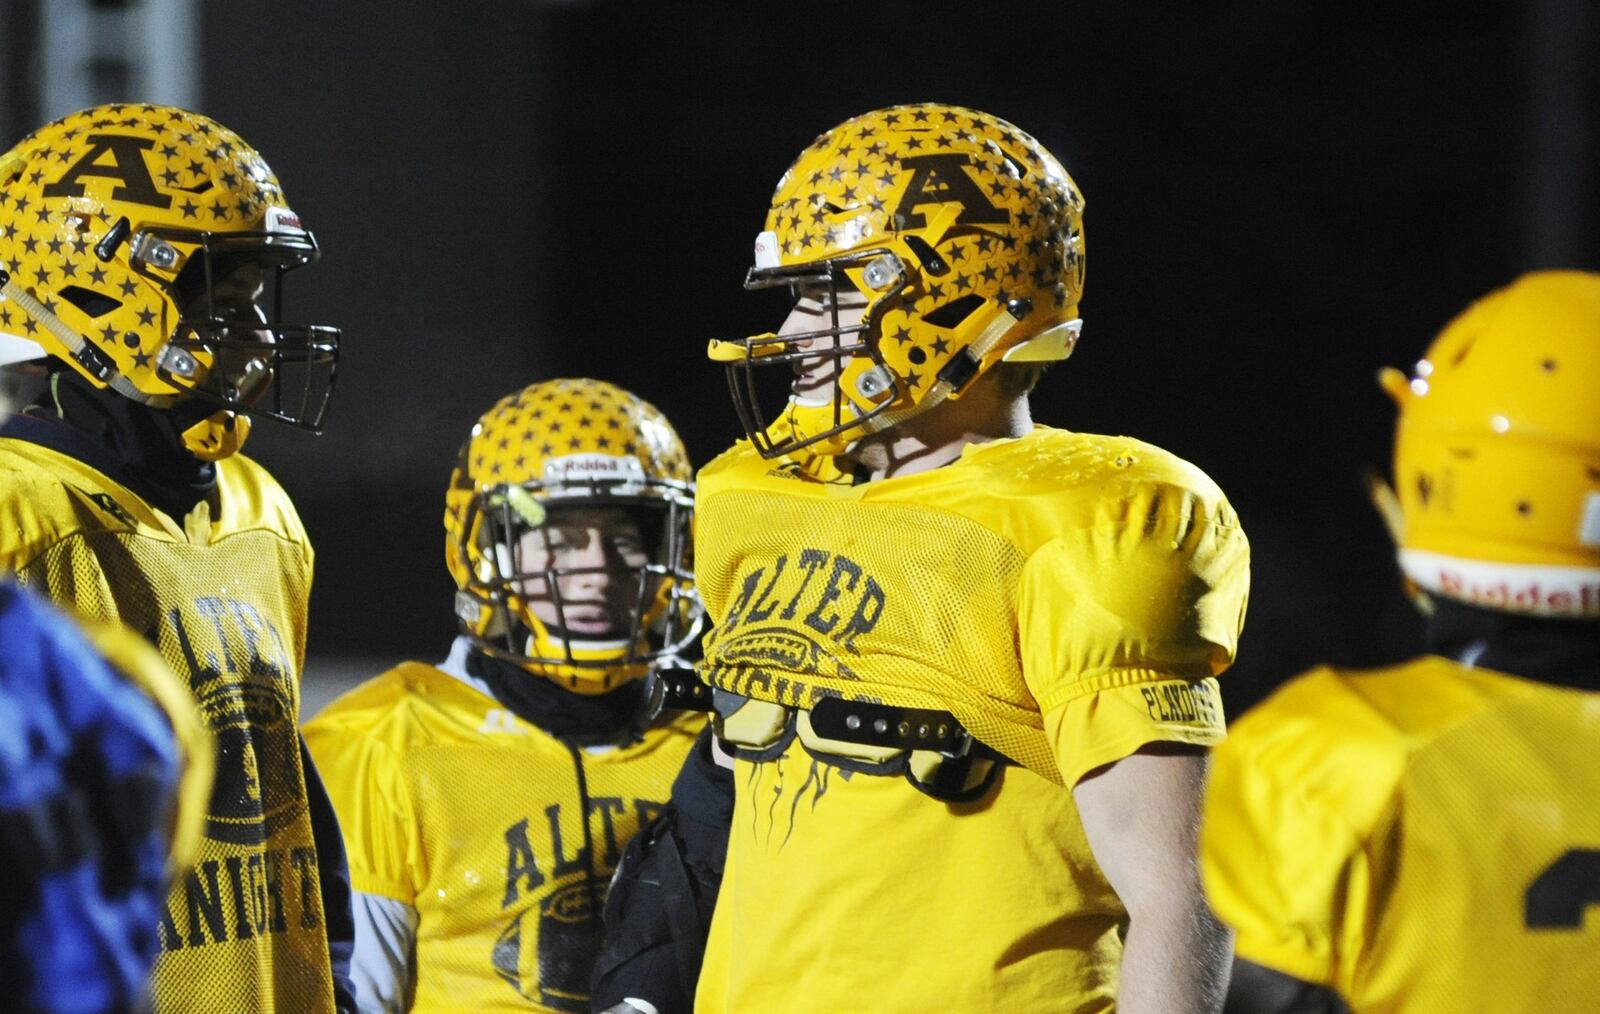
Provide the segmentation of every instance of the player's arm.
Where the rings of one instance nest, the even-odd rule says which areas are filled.
[[[329,934],[343,939],[349,986],[360,1014],[392,1014],[410,1009],[415,983],[415,944],[419,918],[413,903],[417,875],[413,865],[416,819],[394,755],[375,739],[360,732],[371,718],[358,710],[354,716],[325,711],[303,728],[304,737],[338,817],[337,829],[349,870],[342,882],[333,885],[336,898],[324,902],[340,909],[347,925],[337,928],[330,910]],[[323,877],[325,887],[335,878]],[[319,851],[325,839],[318,837]]]
[[[1219,1011],[1227,981],[1229,936],[1207,907],[1199,880],[1197,839],[1207,763],[1205,750],[1226,737],[1217,681],[1234,654],[1248,591],[1248,543],[1219,490],[1191,467],[1158,459],[1144,466],[1153,478],[1131,483],[1120,496],[1098,501],[1084,519],[1032,552],[1019,582],[1018,614],[1024,676],[1037,700],[1064,785],[1071,786],[1092,853],[1131,916],[1122,965],[1121,1011]]]
[[[410,1009],[415,990],[415,952],[418,918],[415,908],[396,900],[355,890],[352,899],[354,943],[349,972],[361,1014],[399,1014]]]
[[[1122,963],[1118,1010],[1130,1013],[1220,1011],[1227,984],[1231,936],[1206,905],[1198,873],[1197,841],[1207,758],[1202,750],[1175,744],[1154,744],[1085,776],[1073,789],[1088,842],[1105,875],[1131,916]]]
[[[333,805],[321,780],[305,740],[300,738],[300,751],[313,836],[332,973],[336,1010],[341,1014],[353,1014],[357,1009],[357,993],[351,981],[351,960],[354,943],[350,871],[340,829]]]
[[[630,841],[619,863],[605,907],[605,942],[596,964],[592,994],[593,1006],[613,1014],[675,1014],[692,1010],[694,990],[724,866],[733,802],[732,771],[716,762],[713,733],[709,727],[702,732],[675,781],[667,809]]]

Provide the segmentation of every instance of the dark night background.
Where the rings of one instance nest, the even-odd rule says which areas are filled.
[[[1033,133],[1065,163],[1087,195],[1086,332],[1075,357],[1047,377],[1033,403],[1037,420],[1074,429],[1138,435],[1197,462],[1228,491],[1254,544],[1254,590],[1239,662],[1224,683],[1235,715],[1281,679],[1320,660],[1369,665],[1415,653],[1421,625],[1400,593],[1389,544],[1360,480],[1363,469],[1387,469],[1393,409],[1373,381],[1379,365],[1409,366],[1447,319],[1478,295],[1535,266],[1600,267],[1594,54],[1600,18],[1580,0],[1511,4],[1361,5],[1254,0],[1236,4],[815,2],[807,4],[460,1],[378,8],[313,0],[203,6],[203,108],[262,150],[327,253],[294,283],[291,315],[343,326],[346,346],[328,432],[319,438],[259,426],[250,448],[294,495],[319,551],[311,633],[313,668],[359,657],[369,672],[403,657],[441,658],[453,630],[440,522],[450,459],[475,417],[502,394],[543,377],[595,374],[660,405],[702,463],[738,433],[720,369],[703,359],[705,340],[774,329],[782,306],[740,287],[773,184],[814,135],[852,115],[895,102],[935,100],[986,109]]]

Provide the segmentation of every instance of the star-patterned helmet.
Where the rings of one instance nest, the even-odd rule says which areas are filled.
[[[279,183],[259,154],[233,132],[205,116],[165,106],[112,104],[77,112],[39,128],[0,159],[0,331],[23,341],[6,345],[56,357],[97,385],[149,406],[185,415],[184,442],[195,455],[211,461],[236,451],[248,433],[248,413],[319,430],[332,386],[339,332],[330,327],[281,323],[281,285],[283,273],[316,260],[317,243],[286,203]]]
[[[1476,302],[1443,329],[1409,378],[1394,368],[1382,371],[1382,384],[1399,404],[1394,463],[1401,565],[1409,579],[1428,592],[1499,610],[1562,617],[1600,619],[1600,378],[1600,274],[1571,270],[1533,272]]]
[[[702,610],[694,590],[691,559],[692,473],[684,445],[664,415],[649,403],[613,385],[592,379],[559,379],[534,384],[503,399],[481,417],[459,455],[446,497],[446,563],[457,585],[456,611],[463,632],[481,649],[579,693],[600,693],[647,674],[652,663],[683,651],[699,635]]]
[[[734,401],[747,434],[763,456],[774,457],[805,448],[812,455],[841,453],[865,434],[894,426],[960,393],[978,376],[1001,361],[1049,362],[1069,356],[1081,326],[1076,314],[1084,279],[1082,195],[1061,164],[1032,137],[995,116],[955,106],[928,104],[883,109],[854,118],[816,138],[779,181],[745,286],[826,287],[834,308],[833,327],[798,335],[763,334],[740,340],[710,342],[709,357],[726,365]],[[791,397],[778,418],[770,421],[760,408],[755,366],[810,364],[827,357],[837,362],[831,399]],[[840,328],[835,297],[843,286],[865,293],[868,306],[861,325]]]

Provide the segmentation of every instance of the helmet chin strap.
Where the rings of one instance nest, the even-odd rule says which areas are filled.
[[[0,294],[18,306],[40,323],[68,350],[73,361],[113,391],[138,403],[160,409],[170,408],[178,399],[174,396],[151,395],[140,390],[118,371],[113,363],[80,335],[76,333],[14,280],[8,273],[0,270]]]

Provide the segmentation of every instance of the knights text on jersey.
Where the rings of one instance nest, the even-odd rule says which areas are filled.
[[[218,463],[216,517],[204,501],[180,525],[95,469],[67,455],[25,440],[0,437],[0,563],[30,587],[86,619],[120,623],[152,643],[193,694],[215,741],[216,772],[203,839],[191,864],[178,871],[159,930],[161,949],[152,981],[156,1010],[332,1011],[333,1001],[330,961],[296,725],[312,553],[287,495],[259,466],[239,456]]]
[[[706,467],[697,480],[696,580],[714,624],[703,668],[719,689],[804,711],[823,695],[950,711],[981,741],[1017,761],[977,803],[945,802],[924,796],[905,779],[871,774],[791,738],[771,756],[741,754],[728,862],[697,996],[699,1010],[1108,1009],[1114,1000],[1123,910],[1088,849],[1070,790],[1085,774],[1157,740],[1209,746],[1223,737],[1223,717],[1215,679],[1232,659],[1248,589],[1248,543],[1220,490],[1198,469],[1147,443],[1036,427],[1028,436],[969,447],[959,461],[928,472],[857,485],[825,481],[758,458],[744,442]]]
[[[355,890],[403,902],[417,912],[414,1011],[587,1011],[591,968],[600,944],[600,913],[611,872],[629,838],[660,809],[704,719],[690,714],[652,728],[638,744],[605,752],[581,752],[584,784],[580,787],[573,751],[471,686],[431,666],[409,661],[371,680],[333,702],[305,727],[305,736],[340,817]]]
[[[1600,741],[1600,694],[1541,684],[1427,655],[1392,669],[1357,672],[1321,668],[1290,682],[1240,721],[1215,757],[1202,840],[1202,864],[1208,893],[1219,916],[1236,930],[1239,955],[1294,977],[1336,989],[1354,1011],[1600,1011],[1600,769],[1594,762],[1594,744]]]

